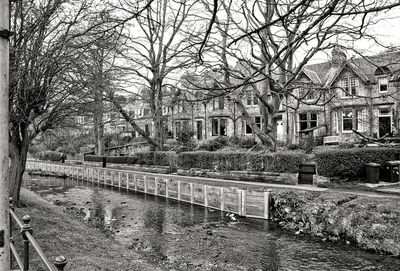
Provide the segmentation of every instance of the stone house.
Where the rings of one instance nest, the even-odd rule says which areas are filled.
[[[312,65],[305,66],[296,81],[298,85],[293,94],[293,98],[288,102],[287,117],[286,122],[289,126],[289,132],[292,136],[293,143],[299,143],[302,137],[307,135],[307,131],[312,131],[317,141],[322,142],[324,136],[339,136],[341,142],[351,142],[357,139],[354,131],[373,137],[381,137],[385,135],[399,134],[399,96],[400,52],[388,52],[373,56],[347,59],[345,53],[336,47],[332,52],[331,61]]]

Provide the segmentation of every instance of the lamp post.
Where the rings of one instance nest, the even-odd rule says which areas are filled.
[[[10,266],[10,246],[9,205],[9,194],[8,171],[9,163],[8,152],[9,154],[8,145],[8,114],[9,102],[8,97],[9,75],[9,0],[0,0],[0,270],[9,270]]]

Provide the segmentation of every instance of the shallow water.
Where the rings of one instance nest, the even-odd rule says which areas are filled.
[[[52,178],[26,175],[24,186],[40,194],[46,199],[65,208],[66,212],[74,213],[91,226],[101,229],[121,244],[121,254],[125,250],[135,250],[146,260],[166,270],[361,270],[400,270],[400,260],[389,256],[377,255],[362,251],[352,246],[319,241],[318,239],[294,234],[277,228],[275,223],[260,220],[231,217],[222,212],[152,196],[132,193],[127,193],[122,190],[99,187],[90,183],[69,179]]]

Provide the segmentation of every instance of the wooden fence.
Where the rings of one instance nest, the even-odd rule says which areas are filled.
[[[207,178],[180,176],[176,175],[162,174],[116,169],[104,168],[93,166],[82,165],[82,166],[32,161],[27,161],[27,171],[40,171],[44,173],[53,174],[60,176],[64,176],[90,182],[95,185],[100,185],[144,193],[176,200],[236,214],[247,217],[269,219],[270,201],[270,190],[266,191],[251,191],[240,189],[233,187],[221,187],[200,183],[195,181],[212,181],[212,179]]]

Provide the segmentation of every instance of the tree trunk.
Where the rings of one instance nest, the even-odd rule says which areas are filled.
[[[26,165],[27,155],[29,147],[29,142],[28,138],[23,138],[22,142],[19,144],[15,142],[10,142],[10,154],[9,152],[10,160],[9,174],[10,186],[10,195],[13,199],[16,204],[19,204],[20,196],[20,192],[24,173]]]

